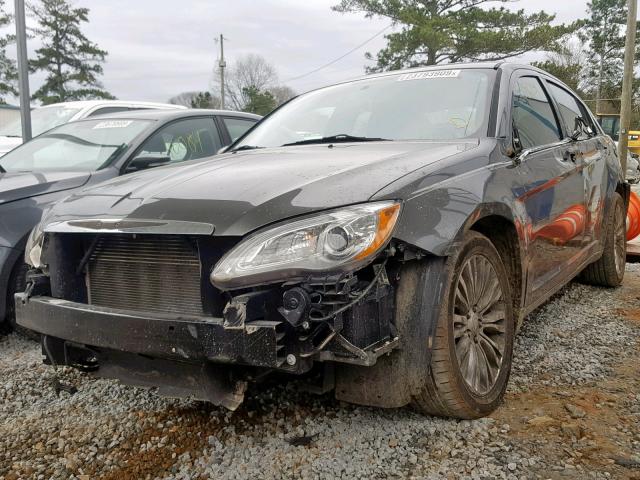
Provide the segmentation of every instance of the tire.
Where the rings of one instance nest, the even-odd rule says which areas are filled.
[[[443,297],[435,319],[435,334],[429,366],[423,377],[423,384],[420,391],[413,399],[414,406],[422,412],[433,415],[469,419],[479,418],[487,415],[497,408],[503,399],[511,369],[515,324],[510,279],[496,249],[489,239],[479,233],[471,231],[466,234],[461,248],[457,254],[449,257],[444,267],[446,271],[443,280],[447,282],[442,291]]]
[[[7,303],[5,325],[6,323],[6,329],[10,331],[16,330],[17,326],[15,316],[15,309],[14,294],[23,291],[26,287],[26,274],[29,267],[24,263],[20,262],[14,266],[9,282],[9,286],[6,301]]]
[[[581,282],[597,286],[614,287],[621,285],[624,278],[626,258],[626,214],[624,202],[621,196],[616,192],[612,199],[612,206],[604,227],[604,249],[601,257],[596,261],[586,267],[580,274],[579,279]]]

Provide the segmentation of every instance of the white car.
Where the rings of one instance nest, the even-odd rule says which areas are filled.
[[[72,121],[88,117],[104,114],[122,112],[130,110],[159,109],[185,109],[185,106],[161,103],[113,100],[93,100],[89,101],[77,101],[53,104],[33,109],[31,113],[32,133],[34,137],[54,127]],[[18,119],[0,127],[0,157],[22,143],[21,121]]]
[[[640,161],[638,155],[634,153],[629,152],[627,160],[627,167],[626,178],[628,182],[632,184],[636,184],[640,182]]]

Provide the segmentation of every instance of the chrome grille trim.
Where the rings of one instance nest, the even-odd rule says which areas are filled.
[[[215,229],[214,225],[208,223],[171,220],[158,220],[115,218],[98,218],[94,219],[86,219],[52,222],[44,226],[44,232],[49,233],[124,233],[157,234],[196,235],[212,235]]]
[[[117,309],[182,314],[187,315],[204,315],[201,296],[201,265],[197,248],[197,242],[190,237],[181,235],[152,235],[106,234],[99,237],[88,261],[86,280],[89,304],[99,306]]]

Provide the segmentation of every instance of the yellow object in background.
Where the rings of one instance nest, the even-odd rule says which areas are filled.
[[[628,149],[633,153],[640,155],[640,130],[629,130],[628,145]]]

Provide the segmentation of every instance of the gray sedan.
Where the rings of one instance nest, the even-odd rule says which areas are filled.
[[[373,75],[303,94],[280,107],[212,161],[165,167],[107,182],[69,197],[49,209],[28,240],[30,287],[17,297],[17,324],[41,333],[48,363],[86,369],[133,384],[156,386],[167,395],[192,396],[236,409],[242,400],[248,384],[275,372],[306,376],[318,392],[333,390],[339,400],[382,407],[414,405],[423,413],[472,419],[488,414],[501,403],[511,370],[515,334],[525,317],[575,277],[596,285],[620,286],[625,272],[625,219],[629,193],[613,143],[578,96],[559,80],[529,65],[485,63],[452,65]]]
[[[13,324],[13,293],[23,288],[25,269],[23,261],[24,248],[29,232],[40,219],[44,208],[75,191],[117,176],[163,164],[175,164],[183,161],[209,157],[216,154],[219,149],[235,140],[256,123],[261,117],[251,114],[228,111],[202,110],[147,110],[99,116],[63,125],[48,131],[9,153],[0,159],[0,326],[5,330]]]

